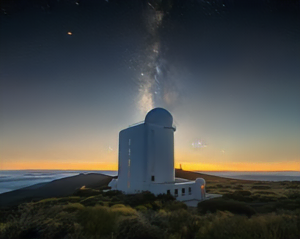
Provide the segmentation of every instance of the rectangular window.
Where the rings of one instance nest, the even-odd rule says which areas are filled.
[[[185,196],[185,188],[182,188],[182,196]]]
[[[128,152],[129,157],[131,154],[131,149],[129,147]]]
[[[151,181],[155,181],[155,177],[153,176],[151,176]]]
[[[128,140],[128,144],[130,147],[131,143],[131,139]]]
[[[170,195],[170,190],[167,190],[167,195]]]
[[[174,193],[175,197],[178,197],[178,189],[175,189]]]
[[[128,161],[128,167],[130,167],[131,160],[129,158]]]
[[[192,190],[190,186],[189,188],[189,195],[193,194],[192,193]]]

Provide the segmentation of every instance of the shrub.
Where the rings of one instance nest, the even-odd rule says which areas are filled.
[[[172,211],[183,209],[187,209],[187,205],[185,203],[178,201],[174,201],[167,203],[164,208],[167,210]]]
[[[290,199],[300,199],[300,189],[299,191],[297,190],[291,190],[285,195]]]
[[[117,215],[128,216],[133,216],[137,215],[137,211],[134,209],[130,207],[127,207],[121,204],[117,204],[111,207],[111,211],[117,214]]]
[[[283,200],[278,202],[275,204],[278,209],[292,210],[300,209],[300,200],[296,200],[286,199],[288,200]]]
[[[167,213],[160,213],[159,220],[155,219],[160,223],[159,225],[161,229],[161,225],[164,225],[162,229],[168,231],[169,237],[167,238],[195,238],[196,235],[199,230],[199,228],[203,225],[203,221],[207,219],[205,217],[201,217],[192,213],[190,212],[192,211],[182,210],[178,210],[170,212],[166,215],[165,214]],[[165,220],[167,216],[168,220],[166,225]]]
[[[276,193],[269,191],[256,191],[255,194],[264,194],[267,195],[265,194],[270,195],[276,195]]]
[[[251,192],[250,191],[238,190],[232,193],[228,193],[223,195],[224,198],[231,199],[239,201],[249,201],[253,200],[248,196],[251,196]]]
[[[111,207],[115,205],[122,204],[122,202],[120,201],[117,201],[113,202],[108,202],[108,206]]]
[[[103,197],[99,196],[101,197],[90,196],[92,197],[85,198],[84,200],[80,201],[81,204],[85,206],[94,206],[98,204],[99,205],[103,205],[103,201],[102,203],[101,198]]]
[[[45,198],[47,199],[43,199],[39,201],[35,202],[35,204],[38,204],[51,205],[57,204],[59,200],[60,201],[61,199],[59,198]]]
[[[149,203],[142,205],[144,206],[148,209],[153,209],[153,206]]]
[[[11,217],[6,224],[4,230],[0,233],[0,238],[6,239],[25,238],[64,238],[68,235],[74,232],[74,224],[72,221],[72,215],[66,213],[61,213],[62,206],[50,207],[36,207],[41,205],[32,204],[34,205],[27,204],[23,207],[19,209],[15,217]]]
[[[136,206],[135,209],[138,211],[144,212],[147,211],[147,207],[146,207],[142,205],[138,205],[140,206]]]
[[[87,197],[93,196],[101,194],[102,193],[98,190],[87,188],[83,188],[76,190],[73,194],[74,196]]]
[[[112,202],[116,202],[120,201],[120,198],[117,196],[113,196],[111,199]]]
[[[116,204],[112,206],[111,209],[118,208],[125,208],[127,207],[123,204]]]
[[[243,185],[237,185],[231,188],[238,190],[242,190],[243,189]]]
[[[124,199],[124,204],[131,205],[129,206],[134,207],[140,205],[148,204],[148,203],[152,204],[156,199],[155,195],[149,192],[141,192],[143,193],[128,195],[126,195]]]
[[[174,211],[169,214],[169,217],[170,229],[175,232],[179,230],[181,226],[185,224],[192,215],[191,213],[186,210],[181,210],[183,209],[175,211]]]
[[[126,218],[119,222],[119,224],[117,228],[116,239],[142,239],[140,238],[147,239],[157,239],[162,238],[162,233],[157,226],[153,226],[146,221],[138,217],[134,217],[132,218]]]
[[[97,206],[93,207],[87,207],[82,210],[78,213],[78,220],[79,222],[83,227],[86,232],[91,235],[102,235],[104,236],[109,235],[114,231],[116,223],[116,214],[109,209],[109,208],[101,206]]]
[[[117,196],[121,196],[124,194],[120,191],[116,190],[110,190],[106,192],[103,192],[103,195],[106,196],[110,197]]]
[[[210,200],[206,200],[198,203],[198,211],[199,213],[203,213],[221,211],[228,211],[235,214],[243,214],[248,216],[252,216],[256,213],[254,209],[244,203],[239,202],[235,201],[229,201],[221,199],[212,199]]]
[[[0,223],[0,235],[2,235],[2,234],[5,230],[6,226],[7,228],[7,223]]]
[[[152,204],[152,206],[154,210],[158,210],[162,208],[163,206],[162,202],[158,200],[155,200]]]
[[[212,217],[210,222],[206,222],[206,225],[199,230],[196,237],[198,239],[225,239],[229,238],[242,239],[247,239],[258,238],[271,239],[275,238],[280,239],[286,239],[299,238],[300,232],[299,228],[297,226],[297,220],[296,216],[280,215],[271,214],[254,216],[250,218],[240,216],[236,216],[228,214],[217,214]]]
[[[165,203],[171,201],[175,201],[176,199],[175,197],[170,194],[159,194],[157,197],[157,199],[161,201],[163,203]]]
[[[272,202],[277,201],[277,197],[275,197],[270,195],[266,195],[264,196],[260,196],[258,199],[258,201],[263,202]]]
[[[223,189],[219,190],[219,192],[232,192],[230,190],[226,189]]]
[[[269,186],[259,185],[255,185],[257,186],[252,186],[252,189],[261,189],[262,190],[271,189],[271,187]]]
[[[82,204],[78,203],[69,203],[69,204],[64,206],[63,209],[64,211],[71,212],[77,211],[83,209],[84,207]]]

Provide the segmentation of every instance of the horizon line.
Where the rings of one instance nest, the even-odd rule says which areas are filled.
[[[98,170],[88,169],[0,169],[0,171],[25,171],[29,170],[36,171],[58,171],[119,171],[115,169],[106,170],[96,169]],[[300,170],[278,170],[274,171],[258,170],[251,171],[245,170],[187,170],[181,169],[182,170],[184,171],[195,172],[299,172],[300,174]],[[176,170],[180,170],[180,169],[181,168],[173,168]]]

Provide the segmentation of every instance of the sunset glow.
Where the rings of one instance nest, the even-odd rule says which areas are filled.
[[[289,170],[300,171],[300,80],[300,47],[299,15],[290,1],[267,1],[261,2],[212,1],[159,1],[155,4],[148,1],[53,1],[53,4],[40,2],[30,8],[31,2],[27,2],[30,14],[21,6],[5,1],[7,6],[1,7],[0,70],[0,170],[41,169],[117,170],[119,132],[132,124],[143,121],[147,112],[156,107],[166,108],[172,115],[176,131],[174,135],[175,162],[177,168],[181,164],[184,169],[196,171],[284,171]]]

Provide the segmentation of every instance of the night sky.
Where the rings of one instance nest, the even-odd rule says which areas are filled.
[[[175,165],[190,170],[271,170],[300,170],[300,0],[294,0],[222,0],[208,1],[176,0],[155,1],[131,0],[5,0],[1,2],[0,29],[0,169],[77,169],[100,170],[117,169],[118,155],[118,132],[129,125],[143,120],[147,112],[155,107],[164,107],[172,113],[177,130],[175,134]]]

